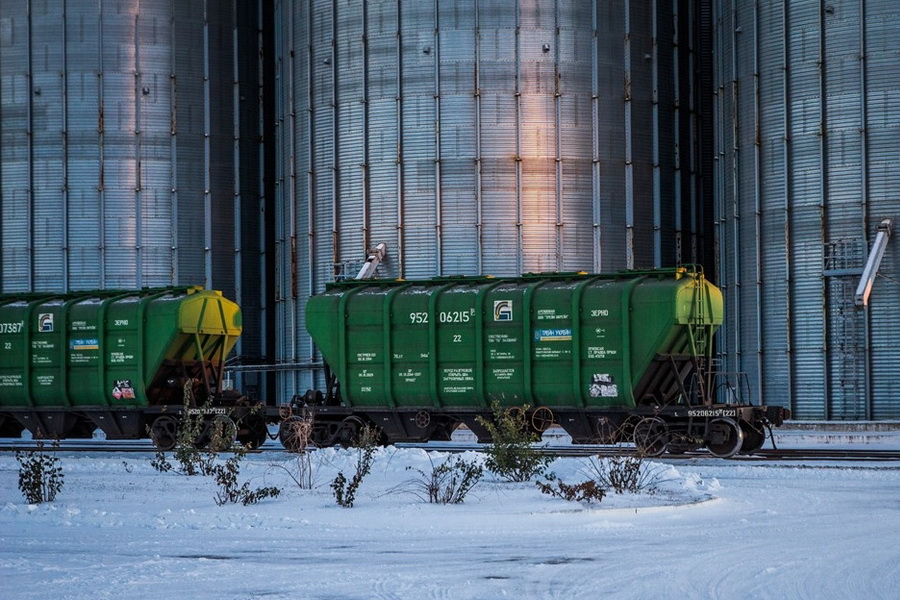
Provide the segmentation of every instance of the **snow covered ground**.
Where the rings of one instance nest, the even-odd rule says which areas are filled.
[[[26,505],[17,487],[18,464],[11,452],[0,453],[0,600],[49,599],[343,599],[656,598],[900,599],[900,463],[773,464],[703,459],[652,462],[661,482],[656,494],[610,495],[597,505],[576,504],[541,494],[533,483],[506,483],[488,474],[461,505],[432,505],[419,500],[414,492],[419,469],[427,471],[447,455],[408,448],[380,449],[370,476],[363,481],[354,508],[339,508],[328,485],[340,469],[349,475],[357,457],[353,450],[321,450],[312,454],[315,489],[300,489],[287,474],[298,474],[297,457],[269,451],[247,457],[240,474],[254,486],[278,485],[283,495],[252,506],[217,506],[213,498],[218,488],[212,479],[159,473],[150,465],[152,453],[93,454],[60,453],[66,484],[54,504]],[[555,461],[552,470],[569,484],[584,480],[585,459],[566,458]]]

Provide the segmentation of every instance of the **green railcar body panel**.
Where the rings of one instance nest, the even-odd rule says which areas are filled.
[[[106,291],[59,295],[0,296],[0,408],[113,407],[140,407],[158,403],[156,395],[147,391],[165,375],[164,365],[205,364],[219,365],[233,347],[241,332],[240,308],[217,292],[192,287],[134,291]]]
[[[573,274],[524,276],[517,278],[460,278],[419,281],[338,282],[306,303],[306,327],[340,382],[343,402],[352,407],[447,408],[487,408],[495,398],[505,405],[524,404],[573,408],[635,405],[655,393],[652,364],[710,356],[712,334],[723,320],[722,293],[699,273],[681,268],[605,275]]]

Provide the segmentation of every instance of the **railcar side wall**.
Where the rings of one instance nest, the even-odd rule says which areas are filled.
[[[712,334],[722,321],[722,294],[699,274],[681,268],[610,275],[575,274],[513,278],[457,278],[410,282],[405,281],[337,284],[307,302],[307,329],[340,381],[343,402],[354,407],[421,408],[487,408],[494,398],[504,403],[565,408],[631,406],[659,393],[647,379],[653,367],[673,358],[683,365],[709,355]],[[669,377],[667,395],[679,384]]]
[[[239,307],[216,292],[193,288],[119,292],[108,291],[68,295],[47,294],[23,297],[0,297],[0,409],[21,409],[110,407],[115,408],[141,407],[173,400],[180,404],[182,395],[180,387],[170,393],[171,398],[161,395],[167,368],[205,361],[214,365],[221,363],[241,334],[241,315]]]

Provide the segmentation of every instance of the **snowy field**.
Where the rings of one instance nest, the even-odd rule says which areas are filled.
[[[488,474],[460,505],[429,505],[416,496],[417,469],[428,471],[447,455],[406,448],[379,450],[371,475],[362,482],[354,508],[338,507],[329,485],[337,472],[351,473],[357,456],[354,450],[323,450],[312,453],[315,489],[300,489],[287,474],[298,475],[297,458],[283,453],[265,452],[248,456],[240,474],[254,486],[273,485],[283,488],[282,496],[251,506],[215,504],[216,483],[208,478],[158,473],[151,465],[152,453],[60,454],[65,476],[64,488],[54,504],[26,505],[17,487],[18,464],[11,452],[0,453],[0,600],[126,599],[394,599],[607,598],[900,599],[900,463],[775,464],[702,459],[652,462],[660,482],[656,494],[610,495],[597,505],[576,504],[541,494],[533,483],[504,483]],[[585,459],[558,459],[551,469],[569,484],[585,480]]]

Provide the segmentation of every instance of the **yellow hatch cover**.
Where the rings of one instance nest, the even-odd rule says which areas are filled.
[[[242,333],[242,321],[240,307],[235,303],[224,298],[221,292],[201,289],[196,289],[181,303],[179,318],[179,329],[184,333],[208,335],[225,335],[236,338]]]

